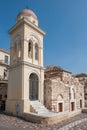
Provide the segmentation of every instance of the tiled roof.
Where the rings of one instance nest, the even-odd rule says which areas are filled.
[[[0,51],[1,51],[10,55],[10,52],[1,48],[0,47]]]
[[[28,9],[25,9],[21,11],[18,15],[18,16],[22,15],[26,15],[33,16],[36,20],[37,18],[36,14],[32,11]]]
[[[72,73],[70,72],[65,70],[60,67],[59,67],[52,65],[51,66],[47,66],[45,70],[46,73],[52,71],[56,71],[63,72],[63,71],[68,73]]]
[[[87,74],[83,73],[79,74],[78,74],[74,77],[79,77],[77,78],[82,77],[87,77]]]

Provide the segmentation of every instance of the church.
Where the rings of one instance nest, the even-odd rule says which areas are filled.
[[[39,21],[35,13],[29,9],[25,9],[20,12],[19,12],[17,16],[15,25],[13,25],[9,31],[10,37],[10,58],[9,75],[8,80],[7,95],[5,107],[5,111],[13,114],[14,115],[21,116],[28,119],[31,121],[37,120],[35,121],[37,122],[41,120],[46,117],[52,118],[55,117],[54,121],[55,120],[59,121],[75,115],[79,113],[81,113],[82,108],[84,108],[84,85],[83,85],[79,82],[78,78],[72,75],[72,73],[65,70],[59,67],[54,66],[50,66],[46,68],[44,68],[43,61],[43,40],[46,33],[39,27]]]

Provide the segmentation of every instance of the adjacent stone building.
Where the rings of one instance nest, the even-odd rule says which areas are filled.
[[[7,96],[7,92],[8,80],[8,69],[10,61],[10,53],[2,49],[0,49],[0,109],[5,109],[5,104]]]
[[[80,82],[84,87],[84,95],[85,103],[85,107],[87,107],[87,74],[81,73],[82,74],[78,74],[77,73],[76,78],[78,78]]]
[[[80,110],[84,107],[84,86],[81,84],[80,83],[78,79],[69,72],[59,67],[54,66],[50,66],[46,68],[45,73],[45,87],[44,91],[45,89],[44,98],[45,98],[44,103],[46,107],[50,110],[57,112],[72,112],[72,111],[76,112]]]

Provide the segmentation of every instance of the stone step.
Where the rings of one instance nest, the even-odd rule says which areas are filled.
[[[34,106],[34,105],[32,106],[38,109],[47,109],[43,106]]]
[[[49,112],[47,108],[42,104],[38,101],[31,101],[31,103],[30,103],[35,111],[37,112],[35,113],[42,114],[40,113],[45,113]]]

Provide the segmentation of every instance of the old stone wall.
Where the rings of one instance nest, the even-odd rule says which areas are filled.
[[[68,112],[80,110],[82,107],[83,109],[84,103],[84,86],[79,82],[78,78],[74,77],[71,73],[66,72],[62,72],[61,74],[61,78],[60,76],[53,76],[53,77],[49,75],[50,78],[45,78],[45,97],[44,95],[45,101],[45,106],[49,109],[56,112]]]
[[[85,107],[87,107],[87,74],[82,74],[84,73],[80,74],[76,75],[76,76],[81,84],[85,87],[83,87],[84,89],[84,97]]]

